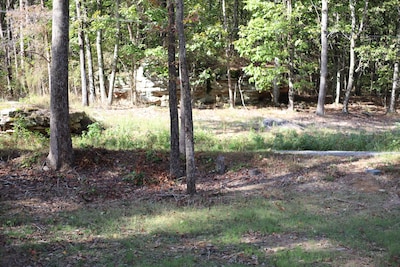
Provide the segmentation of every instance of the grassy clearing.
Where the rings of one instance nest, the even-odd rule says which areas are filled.
[[[339,129],[318,128],[318,126],[311,126],[301,130],[286,127],[266,128],[262,126],[263,117],[256,117],[246,118],[244,111],[237,111],[206,120],[202,119],[196,120],[196,112],[194,113],[195,119],[194,139],[197,151],[223,152],[273,150],[316,150],[325,151],[332,150],[355,151],[400,151],[400,128],[377,132],[358,130],[343,131]],[[125,150],[138,149],[154,149],[166,151],[170,149],[169,138],[169,127],[168,110],[155,110],[157,116],[153,114],[153,110],[149,109],[145,115],[138,116],[133,112],[126,112],[112,117],[103,114],[100,118],[101,122],[93,124],[83,136],[74,138],[74,146],[79,147],[101,147],[109,149],[121,149]]]
[[[29,263],[39,262],[48,266],[63,266],[72,261],[80,266],[217,266],[223,265],[240,266],[251,264],[270,266],[342,266],[350,262],[355,262],[355,266],[390,266],[400,255],[400,226],[398,222],[399,210],[387,212],[376,206],[376,200],[383,197],[378,194],[353,194],[347,195],[339,192],[334,195],[323,193],[304,196],[301,192],[296,194],[284,192],[280,200],[258,196],[226,198],[215,204],[204,206],[204,199],[191,206],[177,206],[175,202],[166,201],[157,203],[144,201],[130,203],[126,202],[115,202],[107,205],[81,206],[75,210],[55,213],[45,217],[38,215],[34,220],[28,212],[22,212],[12,222],[7,215],[10,210],[2,206],[0,225],[9,243]],[[363,208],[354,209],[362,200]]]
[[[197,151],[217,151],[224,152],[247,151],[274,150],[308,150],[327,151],[331,150],[354,151],[399,151],[400,147],[400,129],[381,133],[369,133],[365,132],[353,133],[342,133],[331,130],[317,129],[311,129],[300,132],[288,129],[265,131],[256,131],[252,129],[248,129],[242,133],[237,133],[233,136],[221,136],[201,127],[196,127],[194,139]],[[109,149],[146,149],[169,150],[170,146],[169,141],[169,133],[166,125],[143,125],[143,122],[136,124],[122,124],[109,128],[105,128],[99,123],[90,126],[89,130],[82,136],[74,138],[74,145],[80,147],[103,147]]]
[[[202,119],[196,119],[196,115],[200,116],[195,112],[195,139],[196,151],[224,152],[272,150],[316,150],[325,151],[332,150],[355,151],[400,151],[400,127],[384,131],[374,132],[363,130],[353,130],[343,131],[339,129],[327,128],[318,128],[318,126],[310,126],[300,130],[286,127],[265,128],[262,123],[263,118],[255,116],[246,119],[244,111],[226,113],[220,112],[219,116],[208,120]],[[73,136],[74,147],[79,148],[97,147],[113,150],[125,150],[148,149],[166,151],[170,149],[169,136],[169,121],[167,109],[149,108],[138,115],[133,111],[122,111],[116,114],[111,112],[107,114],[104,110],[92,109],[84,110],[98,120],[81,136]],[[38,147],[47,148],[48,140],[39,134],[31,134],[25,131],[20,127],[13,136],[4,136],[0,142],[0,148],[16,147],[26,150],[36,151]],[[47,104],[33,98],[25,101],[29,103],[38,103]]]

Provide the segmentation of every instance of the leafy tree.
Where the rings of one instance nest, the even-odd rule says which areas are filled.
[[[307,6],[312,3],[304,4],[299,1],[292,6],[291,1],[272,1],[246,0],[245,10],[251,13],[251,17],[246,26],[240,27],[239,36],[241,38],[234,43],[241,56],[249,60],[250,63],[244,69],[247,74],[251,76],[250,82],[254,82],[255,86],[258,90],[271,90],[272,84],[285,85],[290,85],[293,81],[293,85],[296,90],[301,90],[302,87],[309,88],[309,81],[315,82],[313,74],[317,68],[316,64],[318,44],[314,40],[317,33],[314,14]]]
[[[365,0],[364,4],[364,8],[362,14],[360,17],[359,23],[357,23],[356,8],[356,0],[349,0],[349,6],[351,17],[351,29],[349,39],[350,37],[350,50],[349,48],[350,54],[349,71],[347,85],[344,99],[342,113],[348,113],[348,105],[351,91],[353,87],[354,81],[354,76],[356,71],[355,67],[356,63],[356,53],[355,55],[356,42],[360,35],[363,30],[364,24],[364,20],[366,19],[368,7],[368,0]]]

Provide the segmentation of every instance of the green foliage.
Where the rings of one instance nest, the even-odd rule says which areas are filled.
[[[26,251],[37,251],[41,262],[50,261],[63,265],[77,258],[82,259],[82,264],[91,265],[184,266],[218,266],[222,265],[241,266],[249,262],[279,266],[329,266],[334,262],[340,266],[357,259],[367,259],[373,262],[375,266],[386,266],[392,260],[399,256],[399,237],[398,211],[387,212],[375,206],[377,196],[359,192],[350,194],[336,192],[344,202],[337,202],[330,194],[317,193],[304,197],[303,193],[284,192],[282,200],[267,197],[251,196],[230,198],[222,202],[214,202],[211,206],[198,203],[198,207],[188,206],[178,207],[173,202],[158,202],[144,200],[131,202],[114,202],[105,206],[90,206],[83,209],[53,213],[46,217],[38,217],[35,223],[41,227],[32,227],[31,216],[26,210],[11,220],[8,216],[9,208],[1,205],[0,224],[7,241],[18,239]],[[368,204],[368,209],[346,212],[350,204],[361,202]],[[47,242],[37,242],[37,236],[44,235],[42,228],[49,229],[46,233]],[[95,242],[83,242],[96,236]],[[60,246],[67,239],[68,246]],[[378,249],[379,253],[372,252]]]
[[[286,17],[282,5],[271,2],[256,1],[246,1],[246,9],[252,13],[252,17],[246,26],[241,26],[239,34],[240,38],[235,43],[235,47],[239,52],[241,56],[249,59],[251,63],[244,70],[252,77],[251,81],[255,83],[256,87],[261,90],[265,90],[271,87],[272,81],[277,78],[281,83],[282,74],[287,72],[286,61],[288,56],[284,36],[288,26]],[[281,65],[275,68],[272,65],[276,58],[279,60]]]
[[[81,137],[80,146],[84,147],[87,146],[98,146],[102,137],[103,127],[101,123],[100,122],[96,122],[89,125],[88,126],[88,130],[83,132]]]
[[[167,51],[161,46],[159,46],[154,48],[150,48],[145,51],[145,58],[144,62],[145,68],[145,72],[148,77],[152,77],[155,76],[161,78],[167,78],[168,76],[167,54]]]
[[[49,139],[41,133],[29,131],[26,127],[26,121],[22,119],[17,119],[14,123],[13,132],[11,136],[2,136],[0,143],[0,148],[7,148],[14,147],[19,149],[30,150],[40,152],[48,147]],[[33,158],[37,158],[35,156],[32,158],[32,164],[35,160]]]
[[[149,184],[149,181],[145,174],[146,173],[141,172],[137,173],[136,171],[132,171],[132,172],[128,174],[124,177],[123,176],[122,181],[131,183],[138,186],[141,186],[145,184]]]

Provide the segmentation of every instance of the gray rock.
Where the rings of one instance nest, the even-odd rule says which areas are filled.
[[[366,173],[369,173],[374,175],[378,175],[382,174],[382,171],[381,171],[377,169],[366,169]]]

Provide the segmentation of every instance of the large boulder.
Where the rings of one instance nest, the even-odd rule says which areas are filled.
[[[22,127],[30,131],[39,132],[43,134],[48,135],[50,124],[50,111],[46,109],[32,108],[13,108],[9,109],[5,109],[0,111],[0,131],[7,131],[12,132],[16,126]],[[96,122],[91,118],[84,112],[79,111],[79,112],[73,111],[75,112],[70,112],[70,123],[71,133],[76,134],[80,134],[88,129],[88,125]]]

